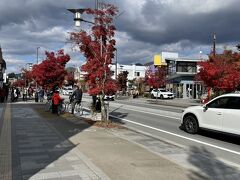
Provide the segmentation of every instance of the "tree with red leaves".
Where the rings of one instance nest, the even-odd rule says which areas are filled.
[[[25,86],[25,80],[23,79],[19,79],[13,83],[12,86],[18,87],[22,87],[21,88]]]
[[[226,93],[234,91],[238,88],[240,88],[240,53],[229,51],[231,50],[225,50],[222,54],[218,54],[214,56],[210,55],[208,61],[200,62],[198,64],[200,67],[200,69],[197,75],[196,74],[196,79],[203,81],[205,85],[209,88],[212,88],[214,92],[218,95],[222,93]]]
[[[23,68],[21,71],[22,71],[22,74],[21,79],[19,79],[15,82],[11,85],[13,86],[20,87],[22,88],[23,87],[27,87],[30,82],[32,82],[33,78],[32,80],[32,71],[29,71]]]
[[[23,68],[22,71],[22,80],[24,80],[24,86],[27,87],[30,82],[31,84],[32,80],[33,82],[32,71],[29,71]]]
[[[33,67],[32,74],[33,80],[34,78],[38,85],[43,86],[46,90],[47,88],[51,89],[56,86],[61,87],[63,83],[65,75],[67,74],[65,67],[66,63],[70,60],[70,56],[66,54],[65,55],[63,50],[59,50],[57,53],[51,52],[46,52],[46,58],[41,64],[35,65]]]
[[[153,88],[158,88],[165,87],[166,85],[166,67],[164,66],[159,66],[155,68],[154,66],[151,66],[147,69],[145,77],[145,81],[147,85]]]
[[[85,78],[87,86],[88,84],[89,89],[88,93],[91,95],[100,95],[102,120],[105,121],[108,119],[106,113],[105,106],[103,106],[104,102],[104,95],[109,93],[116,92],[117,88],[116,81],[111,78],[111,72],[109,66],[112,62],[112,58],[114,58],[115,45],[116,41],[113,39],[115,32],[115,28],[113,25],[113,18],[117,15],[118,9],[114,6],[110,4],[102,4],[100,9],[87,9],[86,13],[95,16],[95,22],[90,33],[83,30],[79,32],[74,32],[70,34],[70,39],[78,45],[80,50],[86,58],[86,64],[83,65],[81,70],[87,72]]]
[[[128,75],[128,71],[124,71],[122,72],[118,75],[117,82],[120,90],[123,91],[125,92],[123,93],[125,93],[127,89],[127,85],[128,77],[127,79]]]

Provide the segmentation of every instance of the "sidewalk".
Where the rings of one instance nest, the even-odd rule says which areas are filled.
[[[3,124],[9,122],[9,117],[11,117],[11,126],[5,126],[5,132],[8,131],[13,136],[4,141],[12,141],[11,145],[4,143],[5,148],[0,143],[0,161],[2,162],[3,155],[6,154],[6,148],[12,153],[12,166],[8,166],[8,170],[4,171],[6,164],[1,163],[1,170],[0,179],[31,179],[35,180],[40,179],[81,179],[86,180],[107,179],[121,180],[134,179],[138,180],[153,179],[188,179],[188,171],[176,164],[150,151],[143,147],[118,136],[113,132],[119,131],[91,126],[83,120],[70,115],[66,116],[58,117],[43,110],[41,105],[7,104],[8,113],[12,109],[12,114],[5,117],[4,115]]]
[[[201,149],[195,148],[188,152],[183,148],[166,142],[147,135],[123,128],[117,129],[108,129],[91,126],[82,119],[68,114],[59,117],[43,110],[43,104],[8,104],[3,120],[4,130],[12,135],[0,143],[0,173],[0,179],[29,179],[36,180],[40,179],[89,180],[98,180],[102,179],[107,180],[111,179],[116,180],[145,180],[174,179],[172,180],[191,179],[213,179],[226,178],[239,179],[239,171],[235,168],[226,165],[215,158],[211,153]],[[7,168],[2,159],[8,157],[8,162],[14,162]],[[12,157],[10,157],[8,152],[12,152]],[[11,122],[11,126],[5,126]],[[186,156],[184,161],[182,156]],[[0,134],[2,138],[4,134]]]

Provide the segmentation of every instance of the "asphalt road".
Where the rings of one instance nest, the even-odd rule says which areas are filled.
[[[126,126],[135,130],[143,132],[151,135],[155,137],[175,144],[185,148],[198,148],[204,151],[211,153],[214,157],[222,159],[228,162],[235,163],[236,165],[240,165],[240,136],[233,136],[215,132],[211,132],[202,130],[199,134],[195,135],[191,135],[179,129],[180,123],[181,113],[183,108],[170,106],[158,105],[151,104],[145,100],[137,99],[128,99],[124,100],[110,101],[110,117],[116,121],[123,123]],[[84,96],[83,100],[83,104],[85,107],[89,107],[90,97]]]

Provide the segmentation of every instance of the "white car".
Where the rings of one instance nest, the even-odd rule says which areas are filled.
[[[174,98],[174,94],[171,92],[167,91],[164,89],[153,89],[151,92],[151,98],[155,98],[166,99],[173,99]]]
[[[73,93],[73,89],[70,87],[63,87],[62,90],[61,90],[63,95],[71,95]]]
[[[105,95],[104,98],[104,100],[113,101],[114,101],[115,95]]]
[[[230,93],[232,94],[227,94],[219,96],[210,101],[204,105],[202,106],[197,106],[189,107],[185,109],[182,115],[181,122],[181,128],[185,130],[187,132],[191,134],[194,134],[198,132],[199,128],[201,128],[219,131],[227,133],[235,134],[240,135],[240,94],[234,93]]]

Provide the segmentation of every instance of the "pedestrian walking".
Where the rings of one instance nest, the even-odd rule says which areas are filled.
[[[27,88],[25,86],[23,89],[23,101],[27,101]]]
[[[41,87],[38,93],[40,103],[41,102],[43,102],[44,96],[44,91]]]
[[[32,87],[29,87],[28,90],[28,94],[29,98],[31,98],[33,94],[33,90]]]
[[[60,97],[59,93],[59,90],[55,90],[55,91],[52,96],[52,113],[57,113],[58,107],[61,100],[64,100]]]
[[[11,102],[13,102],[17,101],[17,89],[14,87],[12,87],[11,96]]]
[[[72,112],[70,113],[74,114],[74,110],[75,106],[77,103],[80,104],[81,104],[82,96],[82,91],[81,86],[79,89],[79,85],[78,87],[77,85],[75,90],[69,98],[70,98],[72,107]]]

